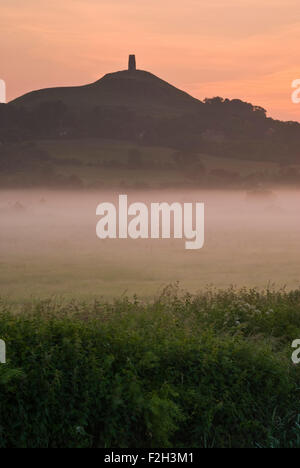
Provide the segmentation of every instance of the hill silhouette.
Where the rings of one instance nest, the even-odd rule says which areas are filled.
[[[268,117],[264,108],[236,99],[227,99],[216,97],[201,101],[180,90],[149,72],[135,69],[135,57],[127,70],[107,74],[96,82],[83,86],[51,88],[30,92],[6,104],[0,105],[0,142],[5,143],[46,139],[57,140],[64,139],[68,140],[95,138],[130,142],[138,146],[163,147],[191,153],[186,158],[186,164],[190,164],[194,161],[191,154],[196,152],[219,157],[265,161],[272,161],[282,164],[300,162],[300,124],[296,122],[282,122]]]
[[[59,101],[69,107],[75,107],[92,108],[96,106],[111,107],[125,107],[129,109],[136,109],[147,114],[157,113],[162,111],[173,114],[174,113],[191,112],[196,110],[200,102],[185,92],[180,90],[149,72],[140,70],[126,70],[107,74],[99,80],[94,83],[85,86],[52,88],[35,91],[26,94],[12,101],[11,104],[32,108],[40,105],[46,102],[55,102]]]

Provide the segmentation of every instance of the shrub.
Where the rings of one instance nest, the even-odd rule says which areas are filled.
[[[92,304],[74,302],[40,301],[22,306],[18,313],[3,300],[0,304],[0,337],[6,341],[8,364],[0,366],[0,447],[243,447],[299,445],[299,370],[290,363],[290,345],[292,340],[300,336],[300,292],[279,292],[247,290],[208,291],[194,297],[180,294],[176,289],[168,288],[158,299],[148,304],[140,302],[136,296],[132,301],[126,298],[111,304],[96,301]]]

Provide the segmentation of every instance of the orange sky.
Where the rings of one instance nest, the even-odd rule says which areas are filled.
[[[138,68],[150,71],[201,99],[218,95],[231,98],[239,98],[266,107],[270,116],[288,120],[300,120],[300,104],[296,105],[291,102],[291,81],[300,78],[300,0],[0,0],[0,52],[1,62],[0,77],[6,81],[9,100],[30,90],[51,86],[84,84],[94,81],[106,73],[126,68],[128,53],[136,53]]]

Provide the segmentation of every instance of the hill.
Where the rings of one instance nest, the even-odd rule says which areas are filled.
[[[92,108],[96,106],[111,107],[124,107],[137,110],[146,114],[155,114],[162,111],[173,114],[178,114],[196,111],[201,102],[173,86],[149,72],[140,70],[126,70],[107,74],[99,80],[94,83],[88,85],[76,87],[64,87],[45,89],[31,92],[12,101],[11,104],[32,108],[48,102],[55,102],[59,101],[69,107],[75,108],[82,107],[86,109]]]
[[[87,167],[100,165],[103,171],[109,168],[109,172],[122,172],[118,180],[135,179],[136,169],[143,168],[147,184],[152,186],[154,180],[161,180],[161,172],[174,170],[181,181],[184,172],[193,183],[219,184],[244,186],[248,181],[240,178],[239,160],[279,165],[280,171],[274,170],[271,179],[277,183],[300,184],[300,176],[297,168],[300,163],[300,124],[296,122],[282,122],[268,117],[266,109],[240,100],[215,97],[200,101],[149,72],[130,68],[122,71],[107,74],[96,82],[84,86],[51,88],[30,92],[7,104],[0,104],[0,167],[3,173],[7,170],[15,181],[14,173],[28,174],[31,185],[34,172],[42,170],[43,177],[49,178],[49,165],[58,175],[66,162],[65,153],[73,153],[74,162],[67,161],[67,175],[73,175],[85,179]],[[259,176],[255,172],[255,166],[251,165],[251,184],[269,181],[269,175],[260,171]],[[207,168],[210,172],[209,158],[217,158],[221,160],[217,168],[213,168],[212,182],[207,179]],[[101,153],[104,140],[113,142],[104,159],[96,155]],[[96,142],[94,161],[89,161],[89,141]],[[63,141],[65,154],[53,152],[53,148],[60,148]],[[115,144],[121,147],[117,158],[113,157]],[[53,141],[50,153],[43,141]],[[166,161],[161,154],[173,155]],[[205,169],[201,163],[205,158]],[[129,176],[123,169],[131,171]]]

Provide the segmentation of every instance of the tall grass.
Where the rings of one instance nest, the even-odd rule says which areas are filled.
[[[117,300],[113,303],[95,302],[91,304],[53,300],[31,302],[16,310],[4,300],[0,301],[0,338],[6,340],[8,363],[0,366],[0,447],[294,447],[300,447],[299,415],[300,411],[299,396],[300,369],[291,362],[291,342],[300,336],[300,291],[214,290],[209,290],[194,296],[180,292],[176,286],[171,286],[150,303],[141,302],[138,298]]]

